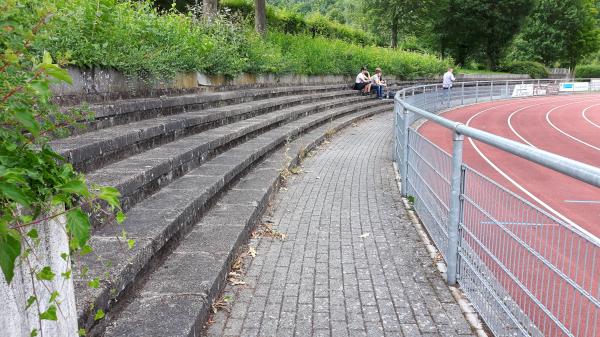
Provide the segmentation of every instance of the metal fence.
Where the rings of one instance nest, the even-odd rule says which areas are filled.
[[[447,275],[449,285],[458,282],[495,336],[557,336],[600,337],[600,240],[545,211],[466,165],[462,160],[463,140],[466,136],[574,178],[596,187],[600,187],[600,169],[442,118],[438,113],[452,107],[487,101],[537,95],[553,95],[600,90],[593,81],[562,83],[555,80],[532,80],[526,81],[476,82],[460,83],[451,91],[442,89],[440,85],[426,85],[407,88],[397,93],[395,105],[395,155],[402,179],[402,195],[411,197],[416,211],[448,265]],[[452,152],[448,153],[420,134],[416,128],[424,120],[430,120],[450,130],[452,135]]]

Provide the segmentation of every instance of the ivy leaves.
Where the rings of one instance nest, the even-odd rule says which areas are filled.
[[[21,252],[21,238],[19,233],[15,229],[0,228],[0,267],[8,284],[11,282],[14,276],[14,271],[15,261]]]

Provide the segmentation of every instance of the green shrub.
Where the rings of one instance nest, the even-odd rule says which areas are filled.
[[[516,74],[527,74],[534,78],[547,78],[549,74],[547,69],[541,63],[529,61],[518,61],[514,62],[511,62],[501,66],[496,70],[509,73]]]
[[[344,41],[317,37],[313,38],[308,35],[291,35],[278,32],[270,32],[267,37],[267,41],[281,50],[282,62],[281,72],[311,75],[329,74],[334,75],[355,75],[362,65],[366,65],[372,70],[377,67],[381,67],[385,74],[398,76],[405,79],[411,79],[423,77],[431,77],[443,72],[448,63],[431,55],[396,50],[392,49],[369,46],[362,46],[348,43]]]
[[[581,65],[576,67],[576,69],[575,74],[577,78],[600,78],[600,64],[592,64],[588,65]]]
[[[68,56],[73,64],[80,67],[112,68],[133,76],[145,78],[149,80],[170,78],[178,72],[201,72],[232,77],[242,72],[279,74],[292,73],[311,75],[329,74],[334,75],[354,75],[362,65],[383,67],[385,72],[407,78],[430,76],[443,71],[445,63],[431,55],[407,52],[371,46],[367,43],[350,43],[345,40],[360,40],[363,33],[339,24],[332,24],[320,16],[313,16],[306,20],[296,14],[288,12],[283,20],[279,12],[278,29],[271,29],[266,39],[258,37],[247,22],[235,23],[229,17],[219,16],[209,22],[196,18],[191,14],[182,14],[176,11],[158,12],[147,2],[124,2],[117,0],[49,0],[56,6],[56,12],[47,28],[50,33],[35,41],[35,47],[40,54],[45,50],[56,56]],[[244,7],[249,4],[244,0],[226,0]],[[314,28],[315,37],[305,25],[308,21]],[[300,32],[294,35],[284,33],[289,30]]]
[[[337,22],[317,13],[311,15],[306,18],[298,13],[290,10],[267,6],[267,18],[268,26],[278,31],[291,34],[308,34],[343,40],[352,43],[372,45],[377,42],[376,38],[372,35],[366,32]],[[253,1],[249,0],[220,0],[221,6],[225,8],[244,17],[254,17],[254,8]]]

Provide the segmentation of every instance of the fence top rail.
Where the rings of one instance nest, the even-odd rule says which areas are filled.
[[[525,159],[570,177],[581,181],[596,187],[600,187],[600,168],[596,167],[527,145],[481,130],[451,120],[413,105],[403,99],[403,92],[423,88],[423,86],[417,86],[404,89],[400,91],[396,94],[395,101],[404,107],[404,113],[412,112],[424,118],[453,131],[458,134],[466,136]],[[597,246],[600,246],[600,239],[582,228],[568,226],[592,242]],[[489,85],[490,81],[482,81]],[[507,81],[499,81],[499,83],[504,83]]]
[[[457,81],[454,83],[467,86],[475,86],[479,85],[484,86],[492,84],[492,85],[521,84],[527,84],[538,83],[543,84],[554,83],[552,84],[561,83],[568,83],[580,81],[583,82],[589,82],[593,80],[598,80],[600,79],[588,78],[576,78],[572,79],[517,79],[495,80],[463,81]],[[433,83],[417,85],[404,88],[398,91],[400,95],[414,91],[421,90],[424,88],[430,88],[441,87],[443,83]]]

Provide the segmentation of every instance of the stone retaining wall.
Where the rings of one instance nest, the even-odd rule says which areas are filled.
[[[355,76],[330,75],[322,76],[257,74],[242,74],[232,79],[217,75],[207,75],[199,73],[178,74],[173,80],[163,81],[132,77],[111,69],[89,69],[70,67],[68,70],[73,79],[73,85],[56,85],[52,88],[56,102],[62,105],[71,105],[83,102],[94,103],[113,100],[144,97],[155,97],[213,91],[231,90],[241,88],[278,86],[334,84],[345,83],[352,84]],[[497,79],[524,79],[530,77],[526,75],[517,75],[457,74],[457,81],[467,81]],[[407,82],[405,84],[434,82],[440,80],[440,77]],[[387,81],[395,83],[406,82],[396,76],[386,76]]]

